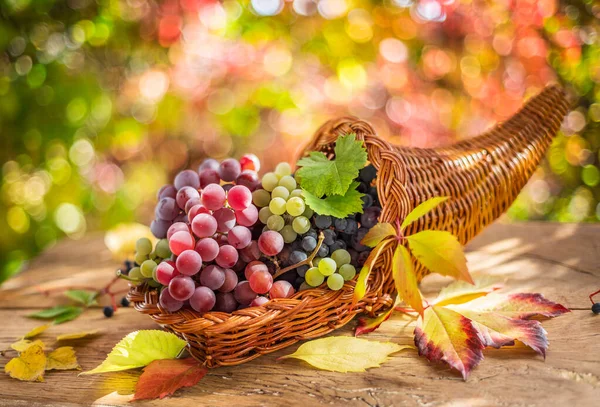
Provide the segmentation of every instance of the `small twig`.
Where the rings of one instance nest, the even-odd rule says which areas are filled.
[[[317,244],[313,251],[306,259],[302,261],[287,267],[278,271],[274,274],[273,279],[277,278],[286,272],[295,269],[304,265],[309,265],[313,268],[313,261],[317,254],[325,238],[323,232],[320,231]]]
[[[594,296],[600,293],[600,290],[599,290],[589,295],[589,298],[593,305],[594,303],[595,305],[594,299],[593,301],[593,296]]]

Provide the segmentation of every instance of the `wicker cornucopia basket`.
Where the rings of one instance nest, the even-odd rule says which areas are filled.
[[[330,121],[322,126],[302,154],[316,150],[333,154],[333,144],[339,135],[353,133],[366,144],[369,160],[377,169],[377,187],[383,210],[379,221],[388,222],[401,221],[412,208],[431,197],[447,195],[451,198],[424,217],[410,226],[407,235],[426,229],[448,230],[464,244],[505,211],[531,176],[558,129],[568,109],[568,104],[560,87],[549,87],[532,99],[512,118],[477,137],[440,149],[424,149],[397,147],[377,137],[372,127],[366,122],[348,117]],[[370,275],[367,294],[357,305],[352,305],[354,281],[347,282],[340,291],[316,288],[299,292],[291,298],[271,300],[262,306],[243,309],[232,313],[212,312],[200,314],[188,309],[169,314],[159,308],[157,290],[146,285],[132,286],[128,296],[137,310],[148,315],[159,324],[186,340],[191,354],[209,367],[236,365],[307,339],[319,337],[346,324],[357,314],[365,312],[373,314],[392,305],[395,292],[391,271],[393,248],[389,247],[378,259],[374,272]],[[428,272],[414,262],[420,279]]]

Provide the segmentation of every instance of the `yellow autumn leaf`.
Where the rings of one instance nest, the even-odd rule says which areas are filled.
[[[432,210],[437,206],[448,199],[448,196],[444,196],[442,197],[437,197],[431,198],[414,208],[406,217],[401,225],[401,229],[403,229],[426,214]]]
[[[492,292],[501,288],[502,284],[497,277],[489,276],[480,276],[474,279],[474,285],[463,281],[455,281],[442,289],[434,301],[433,304],[440,306],[444,306],[452,304],[460,304],[468,302],[480,297],[485,296]]]
[[[390,354],[412,347],[408,346],[401,346],[396,343],[372,341],[353,337],[341,336],[333,336],[310,341],[303,344],[292,354],[281,357],[280,359],[293,358],[304,360],[313,366],[319,369],[337,372],[361,372],[373,367],[378,367],[389,358]]]
[[[152,241],[154,247],[156,239],[151,232],[149,227],[138,223],[122,223],[106,232],[104,242],[106,246],[112,254],[115,259],[120,261],[129,257],[133,257],[135,253],[135,243],[139,238],[146,237]]]
[[[415,234],[407,236],[408,243],[412,253],[424,266],[432,272],[462,280],[473,284],[473,281],[467,269],[466,260],[462,246],[456,237],[450,233],[445,231],[426,230]]]
[[[65,347],[60,347],[55,350],[47,355],[46,370],[63,370],[80,369],[76,356],[75,351],[72,347],[67,346]]]
[[[5,372],[15,379],[26,381],[37,381],[42,382],[44,381],[43,377],[46,365],[46,357],[43,348],[36,344],[26,348],[19,356],[12,359],[5,365]]]
[[[30,331],[24,335],[23,339],[29,339],[34,337],[40,334],[49,328],[49,327],[53,324],[49,323],[48,324],[42,325],[35,328]]]
[[[415,273],[413,264],[408,250],[403,246],[399,244],[396,249],[393,256],[392,268],[393,276],[398,294],[402,300],[420,314],[423,314],[423,301],[418,286],[417,277]]]
[[[173,359],[177,357],[186,345],[186,342],[175,335],[168,332],[157,330],[143,330],[130,333],[120,341],[115,346],[104,361],[97,367],[93,370],[81,373],[84,375],[118,371],[131,369],[145,366],[154,360],[165,359]]]
[[[66,334],[58,335],[56,338],[57,341],[62,341],[79,339],[97,335],[101,333],[102,331],[98,329],[93,330],[77,332]]]
[[[375,249],[373,249],[367,258],[357,278],[357,279],[353,294],[353,304],[355,304],[363,298],[366,293],[367,288],[367,284],[369,276],[377,260],[382,251],[390,241],[385,241],[380,242]]]
[[[384,239],[391,236],[396,236],[396,231],[392,225],[388,223],[378,223],[370,229],[366,235],[363,238],[360,243],[366,246],[370,247],[374,247],[380,243]]]
[[[22,352],[24,351],[29,347],[35,344],[41,346],[43,350],[44,349],[46,348],[45,344],[40,340],[30,341],[32,340],[25,339],[21,339],[16,342],[10,345],[10,347],[18,352]]]

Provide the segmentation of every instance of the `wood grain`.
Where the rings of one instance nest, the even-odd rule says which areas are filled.
[[[600,287],[600,225],[496,224],[490,227],[468,247],[469,268],[475,273],[482,272],[507,278],[507,291],[536,291],[573,309],[572,313],[543,323],[551,342],[546,361],[523,346],[485,351],[486,359],[473,372],[466,382],[444,365],[432,365],[412,351],[401,352],[380,368],[357,374],[342,374],[318,371],[299,361],[289,360],[277,362],[277,357],[295,351],[295,346],[240,366],[212,370],[197,386],[178,391],[174,397],[148,402],[137,402],[132,405],[189,406],[341,405],[350,406],[426,405],[431,406],[596,406],[600,397],[600,354],[598,346],[600,335],[600,318],[591,313],[587,294]],[[59,297],[40,294],[33,288],[36,283],[45,287],[74,284],[98,286],[109,280],[118,265],[112,260],[98,234],[78,242],[64,241],[34,261],[28,270],[10,281],[0,289],[0,320],[5,321],[0,333],[0,349],[6,349],[14,340],[42,322],[26,318],[29,313],[64,301]],[[48,372],[45,383],[18,382],[0,373],[0,406],[66,406],[95,405],[108,406],[127,405],[140,373],[135,371],[78,377],[76,371]],[[120,309],[113,318],[105,319],[99,308],[91,308],[75,321],[52,327],[39,337],[54,348],[58,334],[99,328],[104,332],[98,336],[63,343],[75,347],[82,368],[87,371],[99,364],[118,340],[133,330],[158,328],[150,320],[131,309]],[[396,316],[366,338],[412,344],[413,320],[405,316]],[[447,283],[448,279],[432,276],[424,279],[423,290],[431,294]],[[0,360],[1,368],[15,353],[9,350]],[[352,323],[337,334],[350,335],[354,327]]]

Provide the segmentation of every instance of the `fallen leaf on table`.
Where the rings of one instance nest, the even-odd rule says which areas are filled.
[[[471,370],[484,358],[482,352],[484,345],[481,341],[479,334],[469,319],[454,311],[442,307],[432,306],[425,309],[423,317],[418,318],[415,330],[415,344],[419,351],[419,355],[424,356],[431,361],[444,361],[461,373],[465,380]]]
[[[77,332],[59,335],[56,338],[57,341],[62,341],[79,339],[97,335],[101,333],[102,331],[98,329],[93,330]]]
[[[58,306],[33,313],[27,316],[31,318],[44,319],[50,319],[54,320],[57,324],[71,320],[75,318],[80,315],[83,311],[82,307],[74,306]]]
[[[27,333],[22,337],[25,339],[29,339],[34,337],[42,333],[48,329],[52,324],[47,324],[36,327]]]
[[[548,345],[546,333],[539,321],[528,319],[535,317],[554,317],[570,311],[566,308],[546,299],[540,294],[527,293],[504,295],[495,292],[485,295],[494,289],[494,285],[484,281],[476,281],[474,286],[466,287],[465,282],[455,282],[440,292],[439,296],[418,320],[415,330],[415,341],[420,355],[427,357],[431,361],[444,361],[459,371],[465,379],[473,368],[484,358],[481,351],[486,345],[497,348],[513,344],[518,340],[544,356]],[[464,302],[467,298],[475,298],[470,301]]]
[[[35,344],[41,346],[43,350],[47,347],[45,345],[40,339],[33,341],[26,339],[22,339],[10,345],[11,348],[18,352],[22,352],[24,351],[29,347]]]
[[[47,355],[47,360],[45,370],[63,370],[80,369],[76,356],[75,351],[72,347],[60,347],[53,351]]]
[[[534,317],[539,317],[552,318],[571,311],[561,305],[548,300],[538,293],[521,293],[504,295],[496,293],[493,293],[487,296],[479,298],[466,304],[456,305],[455,309],[467,309],[472,311],[485,312],[494,312],[509,318],[528,319]]]
[[[115,346],[104,361],[96,368],[86,372],[80,373],[84,375],[126,370],[145,366],[155,360],[166,359],[173,359],[178,356],[186,345],[186,342],[175,335],[168,332],[157,330],[142,330],[130,333],[120,341]]]
[[[151,399],[162,398],[171,395],[177,390],[183,387],[195,386],[204,376],[209,371],[196,360],[192,358],[185,359],[174,359],[156,360],[152,362],[144,368],[137,384],[133,400]]]
[[[25,349],[19,356],[12,359],[5,365],[5,372],[15,379],[26,381],[35,381],[44,382],[43,378],[46,365],[46,357],[42,347],[36,344]]]
[[[75,319],[82,314],[83,310],[83,308],[79,307],[73,307],[72,309],[60,315],[56,318],[54,319],[54,323],[57,324],[61,324]]]
[[[348,372],[361,372],[366,370],[367,368],[378,367],[389,358],[390,354],[400,351],[404,349],[413,348],[410,346],[401,346],[394,343],[373,341],[345,336],[333,336],[310,341],[303,344],[292,354],[284,356],[278,359],[295,358],[303,360],[315,367],[320,369],[343,373]]]
[[[86,306],[91,306],[89,305],[97,304],[96,297],[98,296],[98,292],[89,290],[68,290],[65,292],[65,296],[73,300]]]
[[[471,284],[463,281],[457,281],[443,288],[439,293],[434,302],[434,305],[443,306],[451,304],[459,304],[471,301],[480,297],[485,296],[503,287],[503,285],[497,278],[490,276],[480,276],[474,280],[475,284]]]

